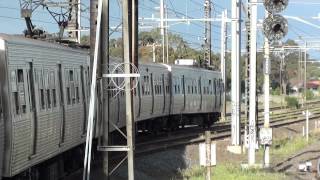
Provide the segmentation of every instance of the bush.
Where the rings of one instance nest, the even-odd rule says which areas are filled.
[[[306,93],[306,100],[310,100],[314,98],[314,94],[311,90],[307,90]]]
[[[274,89],[272,89],[271,94],[274,95],[280,95],[280,88],[278,87]]]
[[[293,108],[299,108],[299,103],[297,99],[298,98],[288,96],[284,98],[286,99],[285,100],[286,102],[288,107]]]

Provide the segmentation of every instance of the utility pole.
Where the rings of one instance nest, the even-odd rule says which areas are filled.
[[[126,77],[124,78],[125,86],[125,93],[126,121],[127,141],[127,145],[128,151],[127,149],[128,165],[128,180],[134,180],[134,157],[133,130],[134,126],[133,121],[133,113],[131,90],[131,82],[130,77]],[[130,36],[132,35],[130,31],[129,22],[130,21],[129,16],[129,12],[130,10],[133,14],[132,9],[129,9],[129,1],[122,1],[122,10],[123,32],[123,46],[124,56],[123,54],[124,60],[124,73],[126,74],[130,74],[131,72],[130,63],[130,59],[131,59],[130,55],[132,52],[130,48],[135,48],[131,46],[130,45]]]
[[[240,10],[241,0],[232,0],[232,13],[231,34],[232,38],[231,67],[231,87],[232,109],[232,115],[231,130],[232,128],[231,135],[231,142],[233,146],[240,146],[240,112],[241,110],[240,103],[240,51],[241,44],[240,43],[240,37],[241,31],[240,26],[241,28],[240,20],[241,8]]]
[[[211,66],[212,65],[211,58],[211,47],[212,49],[211,40],[211,21],[205,21],[205,49],[204,60],[207,61],[208,61],[207,66]],[[205,0],[204,6],[205,14],[205,19],[211,19],[211,0]]]
[[[160,33],[162,37],[162,62],[165,63],[165,34],[164,19],[164,0],[160,0],[160,31],[161,31]]]
[[[95,46],[95,40],[96,34],[97,20],[98,4],[98,0],[90,0],[90,74],[92,77],[92,70],[94,58]]]
[[[220,56],[221,64],[221,71],[223,83],[223,94],[222,117],[222,121],[225,121],[226,119],[226,91],[227,87],[226,82],[227,84],[226,67],[226,58],[227,40],[227,10],[223,10],[225,11],[222,11],[221,20],[221,58]]]
[[[101,25],[101,30],[100,43],[101,41],[100,50],[101,63],[100,70],[100,76],[101,78],[103,74],[109,74],[109,20],[109,0],[103,0],[102,4]],[[102,93],[101,91],[102,99],[102,106],[101,108],[103,112],[101,112],[102,116],[103,125],[103,129],[102,142],[103,146],[108,146],[109,144],[109,100],[108,91],[105,87],[109,84],[109,79],[105,78],[106,79],[102,79]],[[109,178],[109,152],[104,150],[103,155],[103,171],[106,177]]]
[[[264,128],[270,128],[270,123],[269,125],[270,119],[270,103],[269,105],[270,97],[270,78],[269,78],[271,66],[270,57],[270,47],[269,40],[265,37],[264,41],[265,59],[265,63],[264,82],[264,124]],[[269,152],[270,148],[268,144],[265,144],[264,147],[264,167],[268,168],[270,165],[270,161]],[[266,18],[269,14],[266,10]]]
[[[256,120],[257,116],[256,111],[256,60],[257,54],[256,56],[257,48],[257,0],[251,0],[251,5],[250,9],[251,13],[250,30],[251,35],[250,40],[250,88],[249,117],[249,140],[248,161],[248,165],[252,167],[255,163],[256,138]]]
[[[165,14],[166,18],[165,16],[166,21],[165,25],[166,29],[165,28],[166,32],[165,30],[166,34],[166,61],[168,65],[169,63],[169,41],[168,32],[169,34],[168,27],[169,29],[168,24],[168,20],[167,22],[168,18],[168,10],[166,5],[165,10]]]
[[[250,5],[247,3],[248,4],[247,9],[247,19],[246,23],[247,37],[247,45],[246,50],[247,48],[247,54],[245,62],[245,116],[244,131],[244,135],[245,139],[244,144],[246,148],[248,145],[248,129],[249,111],[249,87],[250,83],[249,79],[250,69],[249,67],[250,63],[250,35],[251,37],[250,28],[250,17],[251,19]]]
[[[307,108],[306,104],[307,104],[306,100],[307,101],[306,97],[307,91],[307,81],[306,83],[307,79],[307,43],[305,40],[305,45],[304,60],[304,103]]]
[[[77,18],[77,30],[78,28],[77,37],[77,41],[80,45],[81,43],[81,29],[82,31],[81,22],[81,0],[78,0],[78,4],[77,9],[78,9]]]

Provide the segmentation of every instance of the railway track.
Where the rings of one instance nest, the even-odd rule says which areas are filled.
[[[164,150],[170,148],[179,146],[197,143],[204,142],[203,131],[205,131],[201,128],[198,127],[194,128],[187,128],[184,130],[179,131],[175,133],[170,134],[165,137],[162,137],[139,143],[136,144],[136,153],[137,155]],[[305,116],[303,116],[302,111],[305,109],[286,109],[289,111],[276,113],[270,116],[270,127],[277,128],[306,121],[305,120]],[[231,136],[231,128],[230,121],[226,121],[228,122],[223,122],[217,123],[209,129],[214,133],[212,136],[212,140],[216,140],[226,138]],[[308,104],[308,110],[314,114],[309,118],[310,121],[315,119],[320,118],[320,107],[316,107],[320,102],[316,101],[317,102],[312,102]],[[263,114],[258,116],[258,125],[259,127],[263,126],[264,121],[263,118]],[[245,125],[242,121],[242,127]],[[192,131],[192,133],[189,132]]]
[[[175,132],[161,134],[156,136],[149,136],[149,140],[139,137],[137,140],[135,154],[137,156],[143,156],[149,153],[157,152],[176,147],[203,142],[205,140],[203,135],[204,129],[197,126],[189,127],[179,130]],[[270,116],[270,127],[277,128],[297,123],[304,122],[305,118],[302,114],[303,109],[284,109],[280,107],[273,107],[271,110],[275,112]],[[230,121],[223,122],[218,122],[209,129],[214,133],[211,138],[213,140],[217,140],[227,138],[231,136],[231,131]],[[314,114],[308,119],[311,121],[315,119],[320,118],[320,101],[314,101],[308,103],[309,111]],[[122,159],[126,155],[122,154],[114,154],[109,161],[116,162]],[[259,127],[263,126],[263,110],[260,110],[258,116],[258,125]],[[82,170],[80,169],[66,176],[64,179],[69,180],[73,175],[78,174],[82,175]],[[97,167],[97,164],[101,164],[102,162],[98,160],[92,165]],[[243,120],[241,126],[245,126]]]

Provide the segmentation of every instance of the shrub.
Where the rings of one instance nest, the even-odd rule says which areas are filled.
[[[314,94],[311,90],[307,90],[306,93],[306,100],[310,100],[314,98]]]
[[[288,96],[284,98],[286,99],[285,100],[286,102],[288,107],[293,108],[299,108],[299,103],[297,99],[298,98]]]
[[[278,87],[274,89],[272,89],[271,94],[274,95],[280,95],[280,88]]]

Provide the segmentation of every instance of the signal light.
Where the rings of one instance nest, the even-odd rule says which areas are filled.
[[[289,0],[264,0],[264,5],[266,9],[268,12],[273,14],[282,12],[288,5]]]
[[[264,20],[263,24],[263,28],[265,36],[267,37],[269,41],[274,41],[279,40],[286,36],[288,32],[288,23],[286,19],[283,16],[279,15],[273,15],[275,16],[270,16]]]

